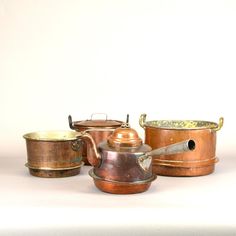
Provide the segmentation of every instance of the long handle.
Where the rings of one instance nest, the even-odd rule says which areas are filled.
[[[177,143],[164,147],[153,150],[145,154],[148,156],[154,156],[167,155],[180,153],[189,151],[193,151],[195,148],[195,144],[194,140],[187,140]],[[155,157],[154,158],[155,160]]]
[[[139,156],[137,160],[140,166],[144,171],[148,171],[152,161],[152,159],[158,159],[156,156],[162,155],[167,155],[172,154],[183,153],[181,152],[191,151],[195,149],[195,144],[194,140],[188,140],[181,142],[177,143],[164,147],[152,150],[153,151],[148,152],[143,155]],[[154,158],[153,158],[150,156],[155,156]]]

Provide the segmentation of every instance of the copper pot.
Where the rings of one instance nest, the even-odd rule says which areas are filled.
[[[73,131],[43,131],[39,132],[35,132],[26,134],[23,136],[26,140],[27,153],[27,157],[28,161],[26,165],[29,169],[30,174],[35,176],[42,177],[63,177],[76,175],[80,173],[80,169],[83,164],[81,154],[80,148],[80,144],[76,137],[77,133]]]
[[[146,114],[142,114],[140,117],[139,125],[145,129],[145,143],[149,145],[153,148],[157,148],[175,143],[185,139],[189,139],[191,137],[196,143],[196,148],[193,152],[189,152],[178,154],[174,154],[166,156],[160,156],[153,161],[153,172],[159,175],[172,176],[197,176],[211,174],[214,170],[215,164],[218,160],[215,154],[216,150],[216,131],[220,130],[223,125],[223,118],[220,117],[219,124],[213,122],[193,120],[162,120],[146,121]]]
[[[107,119],[107,115],[102,113],[94,113],[96,114],[92,114],[90,119],[87,120],[77,121],[72,122],[72,118],[69,114],[68,119],[70,128],[79,132],[87,130],[87,131],[93,138],[96,145],[97,145],[101,142],[107,139],[109,135],[113,132],[115,128],[120,127],[123,122],[122,121],[114,120]],[[82,154],[83,160],[86,165],[90,165],[87,158],[87,150],[86,143],[83,143],[82,148]],[[100,114],[105,115],[105,119],[94,119],[94,116]]]
[[[107,141],[104,141],[98,145],[98,150],[91,135],[86,132],[86,131],[79,134],[78,138],[83,140],[87,143],[88,161],[95,167],[89,171],[90,177],[92,177],[97,188],[105,192],[120,194],[126,194],[144,192],[150,187],[152,181],[156,179],[156,175],[152,173],[152,155],[158,155],[182,152],[192,150],[195,148],[195,144],[193,140],[185,141],[177,144],[151,151],[151,147],[145,144],[143,144],[136,131],[130,128],[128,124],[124,124],[119,128],[118,128],[109,136]]]

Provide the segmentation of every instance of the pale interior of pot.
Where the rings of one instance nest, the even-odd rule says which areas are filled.
[[[23,137],[26,139],[42,141],[60,141],[75,140],[78,133],[73,131],[63,131],[59,130],[61,131],[42,131],[29,133],[24,135]]]
[[[154,121],[149,121],[145,123],[145,126],[167,129],[210,129],[217,128],[218,126],[218,124],[213,122],[206,121],[190,120],[158,120]]]

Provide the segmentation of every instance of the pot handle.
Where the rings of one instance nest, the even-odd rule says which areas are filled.
[[[72,121],[72,116],[70,114],[68,117],[69,127],[74,130],[75,129],[74,124]]]
[[[139,119],[139,125],[143,128],[145,128],[146,116],[148,116],[144,113],[142,114],[141,115]]]
[[[78,138],[76,140],[72,141],[71,146],[72,150],[77,151],[79,151],[81,149],[82,145],[82,140]]]
[[[103,120],[107,120],[107,116],[108,117],[106,113],[92,113],[91,116],[91,120],[93,120],[94,115],[105,115],[106,119]]]
[[[224,123],[224,119],[225,118],[221,117],[220,116],[218,126],[216,128],[212,128],[212,130],[217,131],[219,131],[222,127]]]

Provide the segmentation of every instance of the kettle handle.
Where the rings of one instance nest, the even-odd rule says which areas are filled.
[[[85,142],[87,147],[87,157],[88,161],[92,166],[96,167],[100,166],[101,162],[101,156],[97,149],[96,144],[93,138],[87,131],[82,131],[84,132],[79,132],[77,136],[77,140],[81,140]]]

